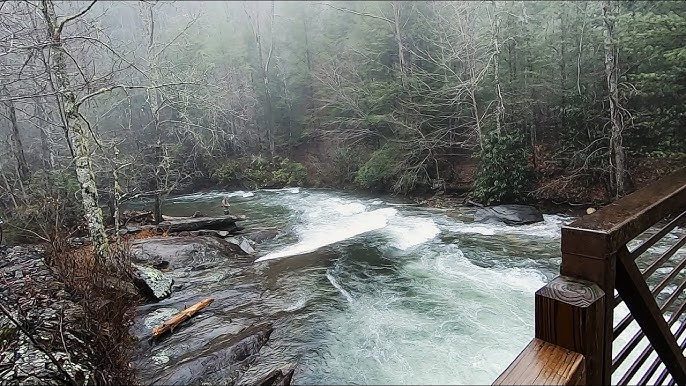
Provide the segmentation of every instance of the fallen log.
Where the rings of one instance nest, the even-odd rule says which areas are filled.
[[[165,220],[156,225],[138,225],[126,224],[126,233],[133,234],[143,231],[151,231],[159,234],[168,233],[191,232],[199,232],[199,231],[219,237],[225,237],[231,234],[235,234],[243,230],[243,227],[236,225],[237,221],[245,220],[245,216],[239,216],[229,215],[218,217],[200,217],[196,218],[188,217],[172,217],[164,216]]]
[[[214,299],[210,298],[206,298],[197,303],[190,307],[176,314],[162,324],[152,329],[152,338],[154,339],[169,331],[173,330],[176,327],[183,322],[189,319],[196,314],[196,313],[210,305]]]
[[[175,219],[171,221],[164,221],[159,223],[158,227],[170,232],[193,231],[204,229],[205,230],[234,230],[238,227],[234,224],[238,221],[245,220],[245,216],[226,215],[219,217],[203,217],[179,219]]]

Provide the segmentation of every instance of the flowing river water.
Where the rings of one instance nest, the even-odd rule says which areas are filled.
[[[276,190],[201,193],[168,199],[164,207],[165,214],[183,216],[199,211],[208,216],[222,214],[221,198],[230,196],[231,212],[248,216],[241,224],[246,228],[276,227],[280,236],[257,245],[257,254],[238,260],[214,256],[213,265],[200,270],[188,268],[181,281],[185,289],[168,300],[142,307],[137,328],[151,327],[150,315],[177,311],[170,305],[175,297],[217,296],[215,303],[185,328],[174,333],[165,344],[142,349],[138,365],[143,371],[143,382],[169,382],[154,375],[176,363],[174,358],[189,350],[197,350],[219,335],[236,331],[248,323],[268,321],[275,325],[269,342],[260,352],[259,366],[268,367],[296,361],[298,365],[293,381],[297,384],[490,384],[533,337],[534,292],[557,274],[560,261],[559,248],[560,227],[574,218],[557,215],[544,215],[545,222],[522,226],[472,223],[473,208],[442,210],[409,205],[392,198],[369,197],[336,191],[289,188]]]

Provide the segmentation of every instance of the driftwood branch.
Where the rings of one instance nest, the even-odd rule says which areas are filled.
[[[157,338],[165,333],[169,331],[173,331],[173,329],[183,322],[189,319],[201,310],[205,308],[211,304],[214,299],[210,298],[206,298],[201,301],[186,309],[176,314],[162,324],[152,329],[152,337],[153,339]]]

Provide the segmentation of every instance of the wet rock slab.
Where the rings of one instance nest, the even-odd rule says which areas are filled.
[[[273,329],[272,325],[253,313],[251,306],[260,304],[263,290],[256,280],[245,280],[248,276],[257,275],[252,260],[238,245],[212,236],[158,237],[135,240],[130,247],[138,264],[152,265],[162,262],[167,263],[163,272],[174,281],[173,290],[170,296],[155,303],[140,305],[137,309],[137,317],[131,331],[139,340],[135,363],[141,384],[236,384],[253,366],[264,367],[260,362],[260,351],[270,338]],[[207,297],[213,298],[215,302],[177,327],[173,332],[153,341],[149,339],[152,329],[176,313]],[[285,384],[287,374],[274,378],[275,382]],[[273,370],[268,366],[264,369],[269,372]]]

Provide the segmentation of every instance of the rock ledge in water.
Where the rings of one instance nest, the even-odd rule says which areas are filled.
[[[141,287],[146,294],[151,296],[158,300],[164,299],[170,295],[173,282],[173,280],[162,272],[154,268],[133,264],[134,269],[135,281],[138,286]]]
[[[244,237],[228,237],[224,240],[233,246],[237,253],[248,255],[255,253],[254,249],[251,245],[248,239]]]
[[[535,207],[527,205],[513,204],[509,205],[500,205],[481,208],[477,209],[473,219],[477,222],[501,222],[510,225],[521,225],[530,224],[543,221],[542,213]]]

